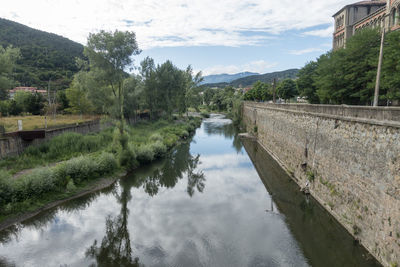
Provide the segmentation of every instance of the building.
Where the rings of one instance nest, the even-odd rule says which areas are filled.
[[[35,93],[39,93],[46,96],[47,92],[46,90],[39,90],[35,87],[17,87],[9,91],[10,97],[12,99],[13,99],[16,93],[16,92],[20,91],[29,92],[33,94]]]
[[[370,27],[382,29],[385,29],[385,31],[396,30],[400,28],[400,0],[367,0],[348,5],[344,7],[332,16],[334,17],[335,23],[333,38],[333,49],[345,47],[347,40],[363,28]]]

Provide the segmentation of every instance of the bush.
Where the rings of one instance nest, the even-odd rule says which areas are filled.
[[[56,191],[57,185],[55,178],[52,171],[49,168],[45,167],[43,168],[35,169],[30,173],[22,176],[12,182],[12,190],[13,194],[12,199],[13,202],[18,202],[23,201],[27,199],[39,197],[48,192]]]
[[[127,169],[133,169],[138,166],[136,159],[136,154],[132,144],[128,144],[128,147],[120,152],[119,155],[119,162],[121,166],[125,166],[129,168]]]
[[[163,139],[163,138],[160,133],[156,133],[152,135],[151,135],[149,140],[153,142],[161,141],[162,143]]]
[[[164,139],[163,143],[168,147],[166,148],[170,148],[172,147],[178,142],[179,138],[179,137],[174,134],[166,134],[164,138]]]
[[[163,142],[159,141],[156,142],[152,144],[151,143],[151,147],[154,153],[155,158],[159,158],[163,156],[167,151],[167,147]]]
[[[6,203],[11,202],[12,198],[12,187],[10,182],[11,178],[11,176],[9,173],[5,172],[0,172],[0,207],[4,206]]]
[[[148,163],[154,160],[155,152],[154,154],[153,148],[151,145],[147,144],[146,145],[142,145],[138,147],[137,152],[137,160],[141,163]]]

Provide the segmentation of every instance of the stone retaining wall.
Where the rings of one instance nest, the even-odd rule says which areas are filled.
[[[45,131],[45,138],[41,139],[35,139],[31,141],[27,141],[22,139],[18,134],[18,132],[4,134],[6,135],[2,138],[0,138],[0,159],[6,157],[11,156],[15,156],[20,154],[29,146],[33,145],[37,145],[50,140],[54,137],[67,132],[74,132],[82,134],[94,133],[100,131],[104,128],[109,126],[109,124],[102,125],[98,119],[94,121],[87,122],[67,127],[60,128],[48,130]]]
[[[257,136],[259,142],[294,178],[301,187],[309,180],[311,194],[358,240],[380,261],[387,267],[397,263],[400,267],[400,108],[383,108],[296,104],[270,104],[245,102],[243,109],[243,119],[248,131]]]

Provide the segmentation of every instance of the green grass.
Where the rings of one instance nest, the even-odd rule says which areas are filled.
[[[26,149],[22,155],[15,157],[11,157],[0,160],[0,171],[8,171],[13,174],[23,170],[32,168],[38,166],[49,164],[69,159],[83,154],[87,154],[95,152],[105,148],[112,142],[112,130],[105,130],[98,134],[94,134],[84,135],[76,133],[65,133],[54,138],[50,141],[37,146],[31,146]]]
[[[18,131],[18,120],[22,120],[23,126],[23,130],[27,130],[44,129],[45,127],[45,116],[38,116],[31,115],[27,116],[20,116],[0,117],[0,124],[4,125],[6,132]],[[55,119],[51,116],[47,116],[47,128],[54,128],[61,127],[78,123],[81,123],[94,120],[99,118],[99,116],[95,116],[85,115],[81,117],[80,115],[57,115]]]

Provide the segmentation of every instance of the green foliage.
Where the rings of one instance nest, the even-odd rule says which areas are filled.
[[[13,86],[12,81],[12,76],[13,70],[15,67],[16,61],[20,56],[20,51],[18,48],[14,48],[8,44],[8,48],[3,48],[3,47],[0,40],[0,100],[6,100],[8,97],[8,90]],[[0,27],[1,25],[1,18],[0,20]]]
[[[279,84],[277,88],[277,95],[281,98],[285,100],[285,101],[292,98],[298,94],[297,90],[297,86],[295,81],[291,79],[286,79],[279,83]]]
[[[377,29],[365,29],[354,36],[348,41],[345,48],[329,52],[319,57],[317,61],[308,63],[299,73],[299,78],[297,82],[300,94],[308,99],[310,103],[339,104],[364,105],[370,105],[373,100],[381,36]],[[400,100],[400,79],[398,74],[400,70],[400,44],[400,33],[396,31],[387,34],[384,49],[384,56],[382,68],[382,75],[380,95],[380,100],[385,101]]]
[[[314,182],[315,178],[315,175],[313,171],[309,170],[308,170],[306,174],[307,176],[307,180],[311,182]]]
[[[300,96],[305,97],[306,97],[309,103],[314,104],[318,104],[320,101],[318,96],[316,93],[317,89],[315,85],[316,71],[318,65],[317,63],[312,61],[308,63],[300,70],[298,74],[297,85]]]
[[[21,170],[31,168],[43,164],[64,160],[82,154],[92,153],[100,150],[108,146],[112,141],[112,135],[109,129],[97,134],[83,135],[76,133],[66,133],[58,136],[47,142],[37,146],[31,146],[27,148],[21,156],[7,158],[0,161],[0,173],[6,168],[9,168],[13,172],[17,172]]]
[[[180,138],[185,138],[201,124],[201,118],[189,118],[178,122],[171,123],[164,121],[139,123],[133,127],[127,126],[122,137],[126,143],[126,147],[122,149],[119,130],[107,130],[97,134],[83,136],[75,133],[67,133],[54,138],[50,142],[34,147],[29,147],[22,156],[0,161],[0,167],[3,167],[0,171],[0,217],[29,209],[33,204],[36,208],[44,200],[67,194],[71,195],[94,179],[112,174],[121,167],[130,170],[142,164],[148,163],[164,155],[170,147],[176,144]],[[78,156],[60,163],[53,167],[40,167],[26,173],[19,177],[14,177],[3,168],[12,164],[17,169],[23,167],[38,165],[69,158],[73,156]],[[115,142],[119,147],[112,153],[105,151],[112,151],[113,136],[116,138]]]
[[[254,85],[252,89],[248,91],[244,94],[244,100],[253,101],[267,101],[272,100],[273,96],[271,86],[268,84],[259,81],[254,84]]]
[[[137,148],[137,159],[141,164],[145,164],[150,162],[154,160],[155,154],[155,153],[152,146],[149,144],[145,144],[140,146]]]
[[[13,204],[31,199],[36,199],[52,192],[58,192],[71,191],[75,189],[75,185],[80,184],[84,181],[87,181],[105,175],[110,174],[116,170],[118,166],[116,161],[113,155],[108,153],[103,153],[98,156],[81,156],[70,160],[51,168],[47,167],[43,167],[35,169],[28,173],[16,179],[12,179],[9,174],[0,174],[0,208],[8,204]],[[0,211],[0,214],[5,214]]]
[[[134,146],[132,145],[128,145],[127,148],[119,152],[119,162],[121,166],[124,166],[131,170],[138,166],[138,163],[136,159],[137,157]]]
[[[70,82],[73,74],[78,70],[75,64],[75,58],[82,57],[83,46],[77,43],[57,35],[33,29],[23,25],[7,20],[0,18],[0,47],[6,47],[11,45],[19,49],[21,56],[17,61],[14,78],[20,85],[34,86],[42,88],[46,88],[50,79],[54,82],[53,85],[57,90],[68,88]]]
[[[382,81],[383,91],[381,95],[381,100],[400,100],[400,45],[400,31],[396,31],[391,33],[386,37],[386,41],[384,49],[384,57],[382,67]]]
[[[135,33],[127,31],[123,32],[117,30],[113,32],[100,31],[100,32],[96,34],[90,33],[88,39],[86,48],[85,46],[84,55],[88,58],[90,68],[89,73],[91,72],[97,79],[98,84],[110,88],[115,99],[113,107],[115,117],[120,119],[120,132],[123,133],[124,113],[124,81],[126,78],[125,68],[132,65],[132,56],[137,55],[141,52],[138,47]],[[87,70],[81,70],[85,73]]]

